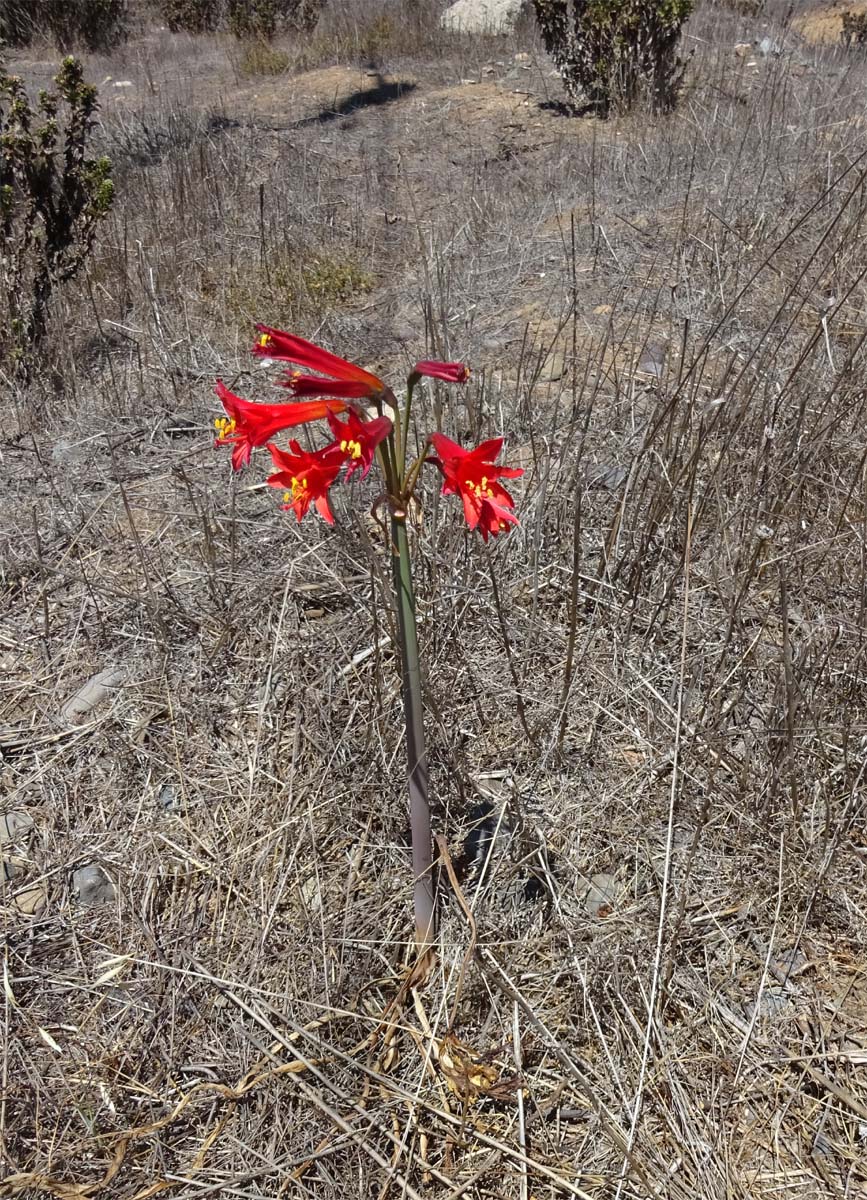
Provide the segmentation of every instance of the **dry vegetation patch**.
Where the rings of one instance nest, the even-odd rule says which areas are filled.
[[[103,92],[103,145],[114,160],[118,197],[85,280],[58,303],[44,378],[7,400],[0,473],[0,714],[5,1036],[0,1102],[4,1195],[147,1197],[153,1195],[719,1197],[867,1197],[867,967],[865,470],[865,58],[836,45],[808,49],[772,3],[759,18],[703,6],[687,30],[695,51],[683,105],[671,118],[569,119],[531,29],[495,44],[408,35],[371,67],[333,14],[333,61],[308,72],[241,80],[223,42],[149,31],[88,71],[133,85]],[[414,529],[437,821],[459,866],[474,828],[491,854],[461,879],[462,904],[445,881],[439,968],[418,995],[403,987],[411,932],[398,682],[372,483],[337,501],[338,528],[286,518],[257,473],[233,477],[211,443],[215,375],[254,398],[272,398],[248,353],[253,319],[293,328],[397,381],[418,356],[466,359],[475,375],[460,396],[429,385],[419,397],[426,423],[467,441],[506,431],[510,460],[521,464],[520,528],[488,549],[472,541],[431,489]],[[732,53],[746,25],[783,46],[753,62]],[[22,58],[18,69],[35,84],[49,68]]]

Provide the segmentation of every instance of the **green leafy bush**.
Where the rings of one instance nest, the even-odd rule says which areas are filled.
[[[127,31],[126,0],[42,0],[39,10],[39,21],[48,31],[59,48],[65,52],[82,45],[91,51],[102,52],[108,51],[125,39]]]
[[[0,7],[0,39],[7,45],[13,47],[20,47],[28,44],[33,36],[34,28],[34,7],[30,0],[5,0]]]
[[[172,32],[183,31],[191,33],[201,33],[216,29],[221,13],[221,6],[217,0],[159,0],[159,13]]]
[[[0,266],[3,278],[0,329],[0,361],[23,382],[29,379],[46,341],[50,303],[55,288],[76,276],[91,251],[97,228],[112,206],[113,191],[108,158],[88,156],[97,105],[97,89],[84,81],[81,63],[68,56],[55,79],[56,91],[41,91],[35,104],[30,101],[20,79],[0,67]]]
[[[8,45],[25,46],[37,35],[48,35],[64,53],[80,45],[91,51],[102,52],[110,50],[127,36],[127,0],[39,0],[38,4],[30,0],[2,0],[0,7],[0,36]]]
[[[280,25],[307,30],[311,29],[318,18],[322,0],[228,0],[228,29],[239,38],[256,38],[268,40],[272,38]]]
[[[229,30],[238,38],[259,38],[267,40],[273,37],[276,31],[277,21],[282,5],[280,0],[229,0],[228,15]]]
[[[537,21],[547,50],[561,74],[572,103],[587,102],[601,112],[628,109],[644,98],[655,111],[669,111],[676,105],[686,64],[677,56],[682,27],[694,7],[694,0],[534,0]]]

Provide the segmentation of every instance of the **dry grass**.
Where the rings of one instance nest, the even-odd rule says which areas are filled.
[[[449,40],[407,20],[370,62],[368,31],[387,6],[335,7],[290,74],[242,78],[225,43],[150,31],[89,71],[134,85],[103,88],[103,139],[115,158],[120,197],[82,288],[63,297],[43,382],[7,399],[2,462],[1,809],[33,817],[3,895],[5,1028],[0,1097],[4,1196],[324,1196],[867,1197],[867,843],[865,839],[867,459],[864,370],[867,179],[864,54],[805,42],[773,4],[757,19],[708,4],[692,19],[690,87],[672,119],[568,120],[556,111],[560,89],[529,28],[501,43]],[[437,973],[416,997],[401,991],[412,929],[397,684],[377,527],[365,517],[376,484],[337,497],[339,528],[283,517],[256,469],[234,480],[210,443],[214,375],[265,398],[268,384],[247,354],[253,318],[291,327],[399,380],[415,357],[465,358],[475,373],[465,392],[427,390],[419,420],[466,439],[506,432],[509,460],[521,463],[520,529],[487,550],[429,486],[416,546],[437,822],[457,858],[480,798],[501,821],[489,864],[463,887],[477,930],[446,887]],[[452,1017],[486,1095],[465,1106],[435,1061]],[[99,863],[117,889],[112,903],[87,906],[73,895],[73,871]],[[120,681],[72,726],[62,709],[89,678],[113,666]],[[767,35],[785,47],[780,57],[737,58],[733,43]],[[602,903],[586,896],[590,876],[610,875]],[[19,69],[41,82],[53,65],[30,58]]]

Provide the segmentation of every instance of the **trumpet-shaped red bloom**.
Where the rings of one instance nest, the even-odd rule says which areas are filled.
[[[347,406],[342,400],[319,401],[300,403],[261,404],[244,400],[233,393],[219,380],[215,390],[228,416],[216,419],[217,445],[233,445],[232,464],[235,471],[249,463],[252,448],[265,445],[281,430],[319,419],[332,412],[343,412]]]
[[[439,456],[434,460],[444,476],[442,495],[456,494],[461,497],[467,522],[471,529],[479,528],[484,540],[508,530],[511,525],[518,525],[517,519],[510,510],[514,507],[514,500],[498,481],[499,478],[515,478],[524,474],[522,469],[496,465],[492,460],[499,454],[503,443],[503,438],[490,439],[469,452],[442,434],[436,433],[430,438]]]
[[[386,391],[386,385],[375,375],[300,337],[258,324],[259,339],[253,348],[253,353],[262,357],[294,363],[308,370],[315,371],[343,384],[353,384],[357,387],[351,391],[335,391],[333,383],[330,390],[325,386],[322,392],[310,391],[295,393],[309,395],[324,394],[339,395],[351,398],[374,397],[381,395]],[[294,378],[308,381],[306,386],[311,387],[315,380],[297,373]],[[293,375],[284,386],[291,387]],[[322,380],[323,386],[329,381]]]
[[[290,440],[291,455],[272,444],[268,445],[274,464],[279,469],[267,479],[271,486],[284,488],[284,509],[294,509],[299,523],[312,502],[327,523],[334,525],[334,517],[329,506],[327,492],[337,477],[344,461],[344,454],[331,447],[312,453],[303,450],[297,440]]]
[[[415,383],[422,376],[430,377],[453,383],[464,383],[470,378],[470,372],[465,364],[457,362],[443,362],[428,360],[423,360],[416,364],[410,376],[411,383]]]
[[[350,399],[361,399],[370,398],[371,392],[369,385],[362,381],[350,380],[339,380],[295,372],[287,372],[285,380],[279,381],[278,385],[287,389],[296,397],[329,396]]]
[[[346,423],[342,422],[332,415],[328,414],[328,422],[336,440],[328,449],[339,450],[348,464],[346,474],[347,480],[357,469],[361,469],[361,479],[366,476],[373,460],[376,448],[392,431],[392,421],[384,416],[369,420],[362,420],[354,410],[348,410]]]

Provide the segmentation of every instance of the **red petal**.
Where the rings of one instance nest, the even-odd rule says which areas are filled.
[[[424,360],[417,363],[413,370],[412,375],[431,377],[454,383],[464,383],[470,377],[470,371],[463,363],[455,362],[444,362],[432,360]]]
[[[286,388],[296,396],[329,396],[350,399],[362,399],[375,395],[375,390],[366,383],[350,380],[343,381],[296,373],[289,373],[287,378],[278,382],[278,386]]]
[[[257,342],[253,349],[253,353],[263,357],[293,362],[311,370],[320,372],[341,380],[352,380],[364,383],[374,392],[384,391],[384,385],[378,377],[318,346],[304,339],[257,323],[256,328],[267,340],[264,344]]]

